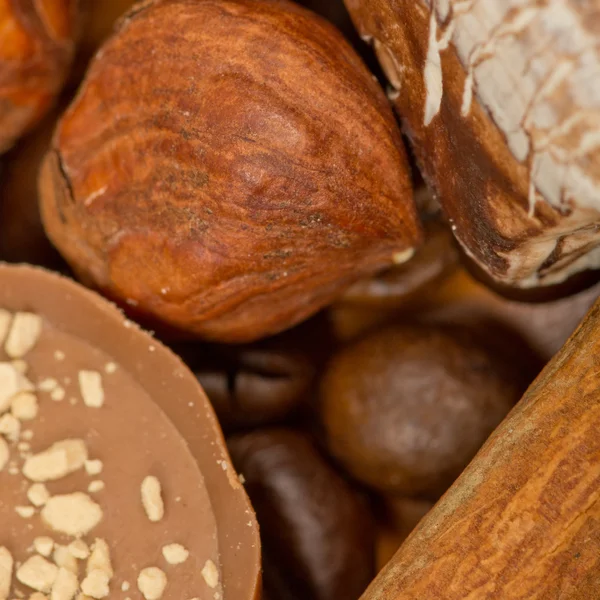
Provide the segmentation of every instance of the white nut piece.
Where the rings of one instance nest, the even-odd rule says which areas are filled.
[[[30,457],[26,461],[23,468],[23,474],[29,479],[36,482],[42,482],[56,480],[61,478],[83,467],[84,464],[87,459],[87,448],[83,440],[75,439],[68,439],[54,444],[46,450]]]
[[[9,447],[5,440],[0,435],[0,472],[2,471],[8,462],[10,455]]]
[[[94,460],[89,460],[85,461],[85,469],[87,474],[91,476],[95,476],[100,474],[103,469],[103,464],[101,460],[96,459]]]
[[[68,546],[60,545],[56,545],[53,555],[53,559],[55,563],[59,568],[63,568],[77,575],[79,570],[77,561],[70,551]]]
[[[209,559],[206,562],[201,572],[202,576],[209,587],[213,589],[216,588],[219,582],[219,572],[216,566],[213,561]]]
[[[20,381],[20,374],[10,362],[0,362],[0,413],[5,412],[11,408],[12,398],[19,392],[20,388],[19,379]]]
[[[9,594],[11,583],[13,566],[14,564],[13,557],[6,547],[0,547],[0,598],[7,598]]]
[[[81,395],[86,406],[94,408],[99,408],[103,406],[104,402],[104,392],[102,382],[102,377],[100,373],[96,371],[85,370],[81,370],[78,375],[79,386]]]
[[[6,354],[11,358],[21,358],[27,354],[36,345],[42,330],[42,320],[40,316],[32,313],[23,312],[15,313],[4,347]]]
[[[101,521],[103,514],[101,507],[92,500],[87,494],[77,492],[72,494],[58,495],[50,498],[42,510],[41,515],[44,522],[55,531],[75,537],[79,537],[87,534]]]
[[[19,438],[21,427],[20,421],[10,414],[5,414],[0,417],[0,435],[4,435],[11,441],[17,441]]]
[[[34,516],[35,512],[35,508],[32,506],[16,506],[15,511],[19,516],[23,518],[28,519]]]
[[[107,574],[109,580],[112,578],[114,573],[112,567],[110,556],[110,550],[107,542],[103,539],[97,538],[94,543],[91,554],[86,567],[86,571],[88,574],[95,570],[101,571]]]
[[[77,559],[82,560],[87,559],[90,555],[90,550],[87,544],[82,540],[75,540],[68,545],[68,549],[72,556]]]
[[[137,582],[138,588],[146,600],[160,600],[163,594],[167,584],[167,578],[164,572],[160,569],[156,567],[149,567],[142,570],[139,575]]]
[[[109,577],[103,570],[93,570],[86,576],[81,585],[81,589],[84,594],[96,599],[101,599],[106,597],[110,594],[109,585]]]
[[[105,489],[105,484],[103,481],[99,480],[93,480],[88,486],[88,492],[91,493],[96,493],[101,491]]]
[[[189,556],[189,551],[183,546],[180,544],[174,543],[164,546],[162,549],[162,553],[164,557],[168,564],[172,565],[176,565],[181,564],[185,562]]]
[[[60,568],[59,570],[51,591],[50,600],[72,600],[79,588],[79,583],[76,575],[70,571],[64,568]]]
[[[12,399],[11,404],[11,412],[14,417],[21,421],[26,421],[35,419],[38,414],[38,401],[36,396],[32,392],[22,391],[16,394]]]
[[[49,537],[45,536],[35,537],[33,544],[35,551],[42,556],[47,558],[51,555],[54,548],[54,541]]]
[[[40,556],[36,555],[28,559],[17,571],[16,576],[19,582],[28,587],[40,592],[46,593],[50,592],[58,573],[58,567]]]
[[[156,476],[147,476],[143,481],[141,487],[141,493],[142,503],[148,519],[152,522],[157,522],[163,519],[164,513],[164,505],[162,497],[162,490],[160,482]]]
[[[12,314],[8,311],[4,309],[0,309],[0,345],[4,344],[7,335],[10,328],[12,318]]]
[[[46,487],[43,483],[35,483],[28,488],[27,495],[28,500],[35,506],[40,507],[42,506],[47,502],[50,497],[50,493]]]

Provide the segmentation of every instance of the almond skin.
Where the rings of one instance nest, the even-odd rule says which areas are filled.
[[[0,0],[0,153],[9,149],[20,136],[34,126],[47,111],[61,88],[74,55],[75,41],[81,15],[79,0]]]
[[[84,281],[122,303],[130,304],[151,321],[208,339],[230,342],[250,341],[289,328],[328,304],[350,283],[408,256],[421,239],[402,139],[383,93],[344,38],[327,22],[292,3],[254,0],[151,0],[136,7],[121,20],[116,32],[93,61],[77,97],[60,122],[40,178],[42,214],[49,237]]]

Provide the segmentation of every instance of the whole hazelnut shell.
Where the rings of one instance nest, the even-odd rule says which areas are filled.
[[[256,511],[260,527],[263,555],[265,589],[273,598],[289,600],[356,600],[374,576],[374,526],[368,507],[350,486],[322,457],[310,439],[305,435],[294,430],[279,428],[258,430],[230,438],[228,445],[235,467],[244,477],[246,490]]]
[[[348,284],[408,256],[421,237],[413,202],[408,168],[400,134],[384,95],[364,65],[334,27],[293,3],[252,0],[150,0],[131,10],[92,63],[78,95],[59,125],[41,174],[40,187],[43,219],[49,236],[82,280],[159,323],[208,339],[230,342],[250,341],[289,328],[328,304]]]
[[[516,370],[495,357],[464,329],[443,327],[391,326],[367,337],[341,351],[332,361],[323,377],[320,408],[327,445],[334,456],[359,480],[382,491],[410,495],[423,494],[435,499],[451,484],[518,400],[523,390]]]
[[[79,0],[11,0],[0,13],[0,154],[10,148],[19,137],[37,123],[50,107],[63,84],[73,57],[81,13]]]

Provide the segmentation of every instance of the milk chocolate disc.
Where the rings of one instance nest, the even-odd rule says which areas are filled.
[[[27,597],[36,591],[61,599],[82,593],[93,598],[145,598],[149,600],[257,600],[260,584],[260,545],[254,512],[230,460],[214,413],[201,387],[177,356],[125,318],[120,311],[98,295],[65,278],[37,268],[0,264],[0,597]]]

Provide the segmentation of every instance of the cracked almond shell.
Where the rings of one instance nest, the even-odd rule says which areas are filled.
[[[329,303],[347,285],[396,261],[408,258],[421,235],[413,203],[407,163],[399,132],[383,93],[355,53],[333,27],[315,15],[290,3],[252,0],[161,0],[141,3],[122,19],[115,33],[94,59],[78,95],[60,122],[40,177],[42,214],[50,238],[83,280],[162,324],[209,339],[231,342],[249,341],[288,328]]]
[[[401,117],[426,180],[434,189],[461,245],[483,270],[500,283],[525,288],[559,284],[575,273],[600,266],[600,64],[598,40],[600,33],[600,7],[597,1],[472,0],[345,0],[362,37],[372,42],[392,86],[390,96]]]

